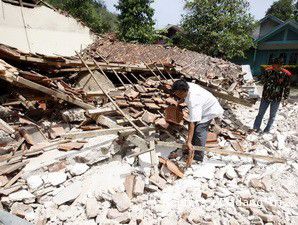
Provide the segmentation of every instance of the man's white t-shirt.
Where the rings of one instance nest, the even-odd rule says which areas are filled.
[[[188,82],[189,87],[188,94],[185,100],[185,104],[186,103],[189,110],[189,120],[190,122],[194,122],[205,123],[206,122],[222,115],[224,111],[223,109],[216,98],[208,91],[196,84]]]

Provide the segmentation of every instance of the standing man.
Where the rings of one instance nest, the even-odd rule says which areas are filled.
[[[292,74],[287,70],[282,68],[282,59],[277,58],[273,60],[273,65],[266,68],[264,74],[261,78],[261,80],[264,84],[261,101],[258,114],[256,118],[254,123],[253,128],[256,132],[261,132],[260,128],[264,114],[269,106],[270,104],[270,114],[268,122],[263,132],[269,132],[271,128],[273,123],[281,101],[283,100],[283,106],[287,105],[287,101],[290,91],[290,79]]]
[[[181,102],[184,101],[187,105],[189,112],[189,122],[188,135],[186,143],[187,147],[191,154],[195,151],[193,146],[200,146],[205,147],[207,139],[208,129],[210,124],[213,119],[222,115],[224,110],[220,105],[216,98],[209,92],[198,85],[193,83],[186,82],[185,80],[178,80],[174,82],[172,88],[172,92],[175,96],[179,98]],[[194,155],[194,160],[201,161],[202,163],[204,156],[204,151],[196,151]]]

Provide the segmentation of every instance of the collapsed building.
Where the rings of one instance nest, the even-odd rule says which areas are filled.
[[[249,98],[253,88],[253,83],[244,79],[245,75],[239,66],[227,61],[176,47],[157,45],[145,45],[119,42],[114,36],[97,36],[81,24],[41,2],[19,4],[14,1],[2,1],[4,15],[7,10],[23,14],[23,27],[19,24],[16,29],[23,29],[25,36],[10,40],[12,33],[22,31],[11,30],[11,35],[0,37],[0,84],[1,88],[0,127],[0,207],[35,224],[129,224],[155,224],[163,219],[165,224],[176,224],[162,212],[155,214],[154,222],[150,223],[150,215],[146,218],[139,215],[131,216],[127,214],[134,200],[136,208],[141,201],[150,202],[144,193],[151,193],[166,189],[168,185],[180,178],[188,177],[189,169],[182,151],[187,122],[187,108],[182,104],[183,111],[177,109],[178,103],[171,94],[171,85],[175,79],[183,78],[201,85],[219,98],[226,112],[220,123],[213,122],[208,138],[206,150],[211,158],[218,160],[195,171],[197,177],[209,180],[214,176],[209,174],[224,167],[221,177],[234,182],[247,174],[252,165],[241,165],[236,168],[219,160],[225,158],[251,163],[257,160],[267,163],[285,163],[286,159],[270,152],[271,154],[256,151],[256,138],[248,134],[249,127],[241,121],[233,110],[239,105],[245,107],[252,107],[256,100]],[[40,17],[52,15],[47,20],[55,21],[62,16],[58,24],[73,27],[64,33],[44,27],[43,31],[35,30],[33,25],[37,20],[27,21],[33,14],[32,9]],[[258,224],[265,222],[277,222],[284,217],[271,211],[250,208],[242,214],[252,215],[251,221],[257,220]],[[198,224],[204,221],[214,225],[209,218],[200,217],[198,212],[186,214],[178,211],[180,224]],[[199,197],[208,200],[214,199],[213,185],[200,191]],[[255,189],[267,190],[262,179],[253,178],[247,183]],[[9,25],[4,16],[0,26],[5,33]],[[240,194],[243,199],[251,199],[250,195],[244,189]],[[120,156],[120,160],[111,164],[102,165]],[[221,193],[223,197],[227,193],[222,187]],[[241,221],[238,217],[228,221]],[[119,173],[125,178],[118,179]],[[125,164],[119,163],[124,158]]]

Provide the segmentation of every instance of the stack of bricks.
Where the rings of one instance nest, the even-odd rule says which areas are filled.
[[[114,96],[116,103],[122,108],[126,108],[132,118],[141,118],[144,123],[150,124],[154,124],[162,127],[166,129],[171,123],[182,126],[184,123],[184,121],[187,117],[187,111],[184,105],[179,105],[178,103],[171,94],[171,81],[155,81],[149,78],[147,81],[142,83],[142,85],[135,85],[128,88],[120,95]]]

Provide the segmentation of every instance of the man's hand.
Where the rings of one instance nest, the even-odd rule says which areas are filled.
[[[189,152],[193,152],[194,151],[194,147],[191,142],[187,142],[186,145],[189,151]]]
[[[186,161],[186,163],[188,167],[192,165],[193,160],[194,156],[194,148],[191,142],[187,142],[186,145],[188,149],[189,152],[188,157]]]

